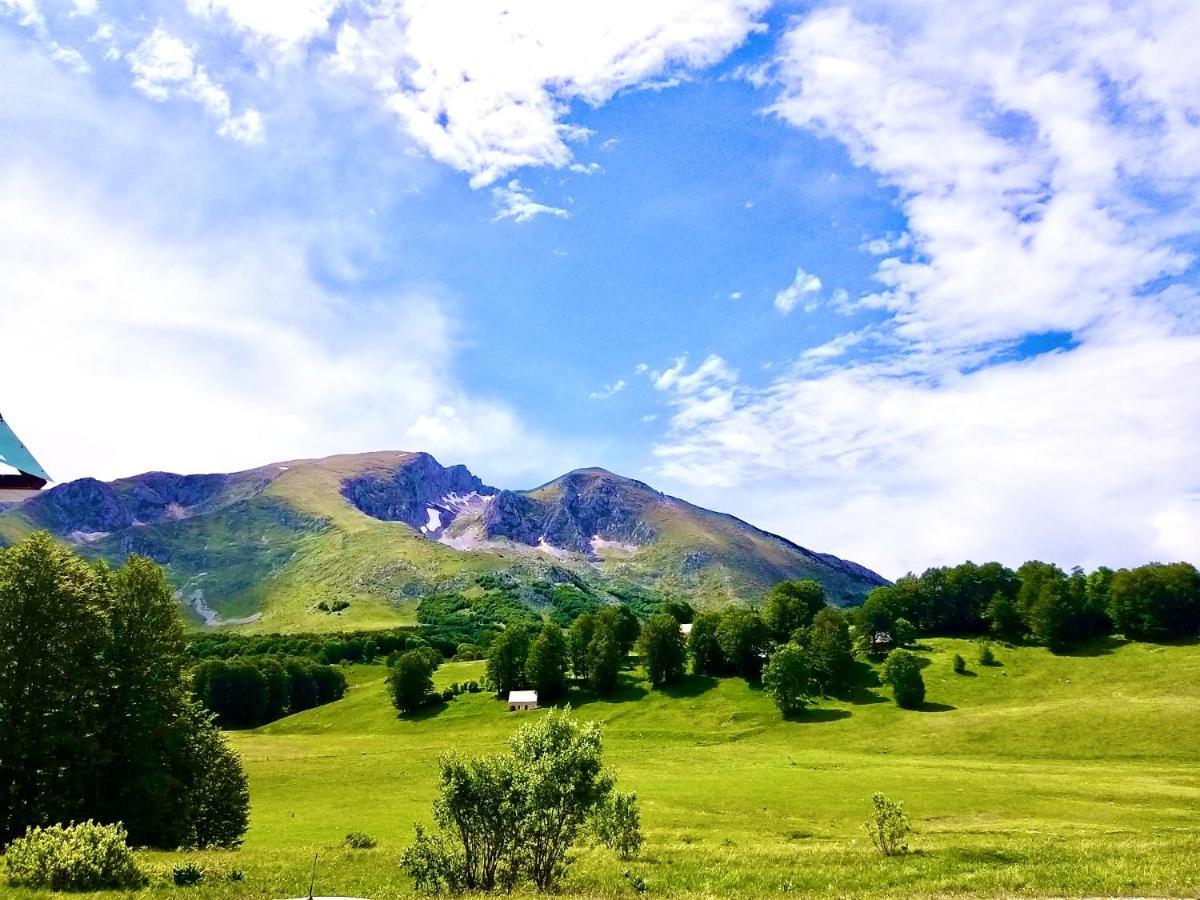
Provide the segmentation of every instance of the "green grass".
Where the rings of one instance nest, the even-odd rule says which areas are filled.
[[[607,759],[618,772],[621,788],[639,793],[647,842],[642,858],[628,863],[585,843],[563,889],[566,896],[635,896],[623,872],[644,878],[651,895],[700,897],[825,896],[1199,895],[1200,870],[1200,646],[1096,645],[1090,655],[1056,656],[1038,648],[997,648],[998,667],[978,667],[972,644],[940,638],[929,642],[925,675],[930,706],[922,711],[898,710],[868,671],[851,701],[825,701],[794,722],[784,722],[763,693],[737,679],[693,679],[669,692],[655,692],[630,672],[618,697],[604,702],[581,694],[572,698],[579,716],[603,723]],[[527,714],[512,714],[487,694],[465,695],[415,720],[399,720],[384,696],[384,667],[349,668],[352,689],[342,701],[231,737],[251,775],[253,822],[244,847],[236,853],[143,854],[157,881],[147,895],[179,897],[283,897],[304,895],[313,852],[322,854],[317,887],[328,893],[380,898],[407,895],[411,887],[395,866],[415,820],[427,820],[442,749],[497,750]],[[911,856],[884,860],[868,846],[861,825],[874,790],[904,801],[915,826]],[[219,872],[241,867],[247,880],[180,890],[169,885],[169,866],[191,858]],[[481,678],[483,663],[445,664],[437,674],[438,685]],[[380,842],[374,851],[349,851],[339,846],[348,831],[365,831]],[[954,653],[967,656],[972,675],[952,674]]]

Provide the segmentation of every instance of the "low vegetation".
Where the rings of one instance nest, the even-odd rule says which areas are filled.
[[[63,891],[92,891],[106,889],[129,889],[141,887],[146,881],[127,842],[126,830],[121,825],[101,825],[90,821],[68,826],[29,827],[23,835],[8,844],[5,853],[9,884]]]

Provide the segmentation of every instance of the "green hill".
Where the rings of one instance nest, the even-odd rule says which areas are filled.
[[[641,859],[623,863],[602,849],[583,845],[563,891],[567,896],[635,896],[623,872],[645,879],[650,895],[689,897],[839,896],[1197,896],[1200,891],[1200,693],[1200,647],[1102,642],[1077,655],[1056,656],[1041,648],[996,648],[1000,666],[979,667],[970,642],[935,638],[925,650],[929,706],[923,711],[900,711],[866,669],[852,701],[825,701],[795,721],[783,721],[763,693],[739,679],[693,679],[669,691],[653,692],[636,672],[626,674],[620,695],[604,702],[580,693],[571,698],[578,716],[603,723],[606,754],[625,789],[637,790],[648,844]],[[191,858],[219,873],[238,866],[247,878],[242,884],[212,883],[189,897],[301,896],[314,852],[320,852],[319,891],[376,898],[408,895],[410,888],[395,863],[415,821],[427,821],[436,784],[436,756],[450,746],[469,752],[497,749],[524,718],[485,694],[465,695],[415,720],[398,720],[384,695],[383,666],[349,668],[352,689],[344,700],[232,736],[249,769],[253,806],[251,831],[240,853],[145,854],[161,881],[150,895],[176,895],[161,884],[172,865]],[[914,822],[913,855],[883,860],[868,845],[861,827],[874,790],[903,801]],[[438,685],[480,676],[482,663],[451,663],[437,672]],[[351,830],[366,831],[380,842],[372,852],[341,850],[342,838]],[[971,675],[954,675],[950,665],[955,652],[968,657]]]
[[[443,591],[472,591],[481,575],[496,575],[519,587],[571,583],[601,601],[639,591],[688,599],[701,606],[756,599],[775,582],[788,578],[816,578],[836,603],[854,603],[885,580],[862,566],[809,550],[729,517],[659,493],[647,485],[597,469],[580,470],[528,492],[501,491],[486,485],[461,466],[444,467],[426,453],[382,452],[279,463],[238,474],[189,476],[153,473],[108,483],[87,479],[65,484],[0,513],[0,543],[14,541],[35,528],[46,528],[88,554],[120,563],[130,552],[148,555],[166,567],[194,623],[230,624],[252,631],[312,631],[374,628],[415,622],[417,597]],[[349,604],[335,615],[319,610],[321,601]]]

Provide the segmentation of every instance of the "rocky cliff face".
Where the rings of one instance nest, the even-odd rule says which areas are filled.
[[[441,532],[455,519],[462,507],[462,499],[472,494],[483,496],[497,494],[496,489],[489,487],[462,465],[443,467],[430,454],[418,453],[406,464],[389,471],[375,471],[347,479],[342,486],[342,495],[360,511],[376,519],[403,522],[427,534]]]
[[[20,507],[33,524],[59,535],[79,534],[83,535],[106,534],[134,527],[174,521],[216,509],[243,496],[249,496],[261,490],[271,479],[265,472],[257,471],[242,474],[184,475],[155,472],[107,483],[87,478],[61,485],[34,497]]]
[[[655,538],[654,528],[641,516],[647,505],[662,497],[643,483],[621,478],[601,469],[589,469],[573,472],[540,488],[524,493],[504,492],[495,498],[484,515],[483,522],[488,534],[535,546],[542,542],[555,548],[586,554],[593,554],[595,539],[639,545],[648,543]]]

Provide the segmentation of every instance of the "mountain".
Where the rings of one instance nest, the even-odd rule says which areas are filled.
[[[383,626],[412,620],[419,597],[453,590],[469,596],[499,582],[512,586],[525,603],[540,604],[538,585],[571,584],[598,597],[667,596],[685,598],[702,607],[758,598],[773,584],[786,578],[812,578],[822,583],[834,604],[853,604],[886,580],[863,566],[805,548],[727,515],[703,509],[602,469],[580,469],[529,491],[501,490],[487,485],[463,466],[443,466],[427,453],[380,452],[278,463],[240,473],[188,476],[154,472],[107,483],[87,478],[59,486],[0,512],[0,545],[43,527],[87,555],[120,563],[130,552],[149,556],[165,565],[196,622],[239,624],[254,630],[313,630]],[[319,602],[348,602],[333,627]]]

